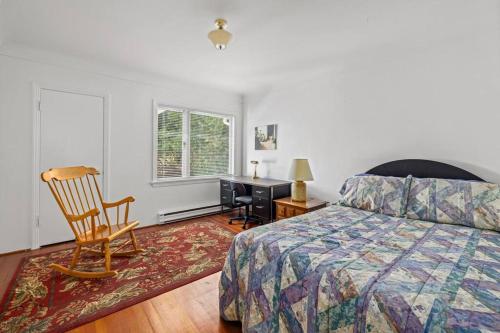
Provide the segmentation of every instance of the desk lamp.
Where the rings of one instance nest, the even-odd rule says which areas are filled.
[[[258,178],[257,173],[257,167],[259,163],[258,161],[254,160],[250,161],[250,163],[254,165],[254,173],[252,177],[252,179],[256,179]]]

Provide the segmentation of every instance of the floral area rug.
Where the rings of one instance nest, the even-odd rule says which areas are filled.
[[[214,273],[221,269],[235,233],[214,222],[205,221],[176,224],[167,226],[163,229],[154,231],[141,230],[136,233],[140,245],[146,252],[133,257],[117,257],[112,259],[112,269],[117,270],[119,274],[111,278],[97,279],[81,279],[63,275],[48,268],[49,264],[55,262],[68,266],[72,256],[72,249],[55,251],[47,254],[28,257],[21,262],[2,300],[0,310],[0,332],[61,332],[81,325]],[[82,260],[77,269],[91,270],[98,257],[82,254]]]

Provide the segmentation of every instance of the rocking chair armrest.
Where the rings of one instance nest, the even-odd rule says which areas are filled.
[[[114,202],[102,202],[103,209],[119,206],[125,203],[132,202],[136,201],[134,200],[136,199],[132,196],[129,196],[121,200]]]
[[[94,208],[88,211],[83,214],[79,215],[69,215],[68,217],[72,222],[79,221],[80,221],[89,217],[94,217],[99,215],[100,213],[100,211],[96,208]]]

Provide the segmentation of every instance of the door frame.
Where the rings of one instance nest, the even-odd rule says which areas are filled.
[[[39,208],[40,204],[39,197],[40,183],[41,183],[39,170],[40,166],[41,134],[41,113],[40,109],[41,95],[42,90],[47,90],[51,91],[96,97],[103,99],[103,169],[102,188],[104,200],[107,200],[110,186],[110,179],[109,175],[110,165],[110,117],[111,95],[106,93],[102,93],[69,88],[32,82],[32,104],[33,126],[33,152],[32,161],[33,165],[32,174],[32,179],[33,183],[32,190],[32,236],[31,249],[36,249],[40,248],[39,228]]]

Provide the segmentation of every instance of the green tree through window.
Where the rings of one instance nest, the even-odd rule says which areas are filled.
[[[183,114],[184,113],[175,111],[166,110],[158,113],[158,125],[157,148],[157,178],[176,177],[182,177],[182,147],[183,143],[182,136]]]
[[[230,174],[231,170],[232,128],[232,119],[205,113],[167,109],[158,111],[157,125],[156,178],[167,178],[193,176],[204,176]]]
[[[230,133],[228,120],[223,118],[200,114],[192,113],[190,115],[190,176],[196,176],[229,174],[229,168],[230,146],[229,137]]]

